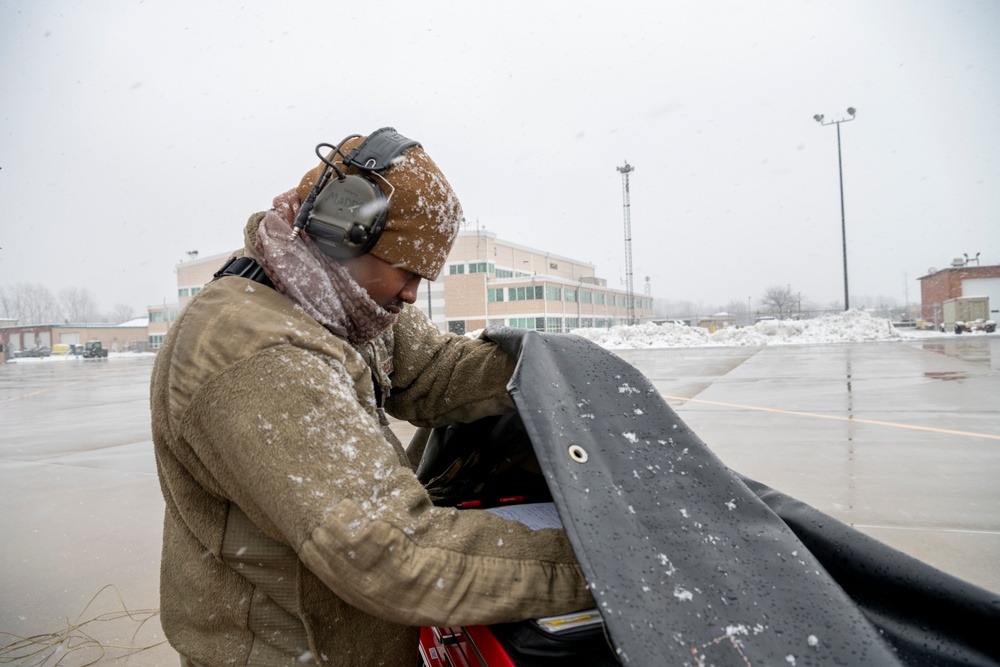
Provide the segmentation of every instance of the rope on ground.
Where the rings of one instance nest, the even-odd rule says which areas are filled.
[[[53,667],[63,664],[69,655],[87,662],[74,663],[84,667],[97,664],[105,658],[119,659],[164,645],[165,640],[146,645],[136,645],[137,636],[147,622],[159,615],[159,609],[128,609],[119,590],[115,585],[109,584],[98,590],[73,622],[65,618],[65,627],[55,632],[24,637],[11,633],[0,631],[0,635],[13,640],[0,647],[0,664],[10,664],[26,667]],[[106,642],[98,638],[99,624],[121,620],[126,619],[136,625],[129,641],[124,644]],[[91,606],[105,591],[114,591],[121,609],[84,618]]]

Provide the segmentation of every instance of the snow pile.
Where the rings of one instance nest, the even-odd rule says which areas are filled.
[[[573,333],[587,338],[608,349],[713,346],[755,346],[795,344],[884,341],[902,339],[903,335],[893,327],[888,319],[874,317],[862,311],[853,310],[809,320],[782,320],[766,321],[746,327],[721,329],[713,333],[698,327],[690,327],[667,323],[660,325],[649,323],[632,326],[618,326],[607,329],[576,329]]]
[[[606,348],[686,347],[708,345],[711,336],[706,329],[666,323],[659,325],[652,322],[629,326],[614,326],[609,329],[599,328],[572,329],[571,333],[587,338]]]

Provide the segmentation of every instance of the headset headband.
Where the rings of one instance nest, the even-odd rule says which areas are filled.
[[[345,157],[344,164],[352,166],[365,171],[384,172],[391,164],[394,159],[410,148],[421,145],[418,141],[409,139],[397,132],[394,128],[385,127],[375,131]]]

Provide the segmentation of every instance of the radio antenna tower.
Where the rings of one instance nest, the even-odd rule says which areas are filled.
[[[625,237],[626,279],[626,303],[628,310],[627,324],[631,325],[635,324],[635,312],[633,282],[633,274],[631,240],[630,205],[629,175],[634,169],[626,160],[624,166],[615,168],[622,174],[623,182],[624,233]]]

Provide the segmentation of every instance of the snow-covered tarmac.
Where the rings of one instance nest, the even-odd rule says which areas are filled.
[[[691,427],[734,469],[807,502],[877,538],[973,583],[1000,592],[1000,413],[1000,335],[962,335],[892,330],[886,321],[847,316],[821,324],[777,323],[728,333],[729,338],[671,326],[585,333],[641,369]],[[148,384],[153,355],[114,355],[106,361],[71,359],[25,359],[0,366],[0,526],[5,541],[0,556],[0,661],[39,650],[36,657],[19,664],[85,664],[103,654],[105,664],[176,665],[176,657],[163,640],[158,618],[158,574],[162,505],[149,433]],[[29,635],[37,637],[31,646],[16,644]],[[405,440],[409,425],[396,425]]]

